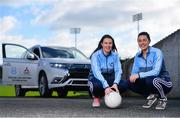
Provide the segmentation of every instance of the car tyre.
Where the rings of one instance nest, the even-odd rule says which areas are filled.
[[[52,93],[52,90],[49,89],[48,84],[47,78],[45,73],[42,73],[40,76],[38,85],[39,91],[41,97],[51,97]]]
[[[60,88],[58,88],[57,91],[58,97],[63,98],[67,97],[68,91],[66,88],[62,87]]]
[[[21,97],[25,96],[26,92],[27,91],[20,86],[22,85],[15,85],[15,93],[16,97]]]

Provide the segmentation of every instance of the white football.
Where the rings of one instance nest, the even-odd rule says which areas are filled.
[[[121,95],[117,92],[114,91],[104,96],[104,100],[107,107],[112,108],[116,108],[120,106],[122,101],[122,99]]]

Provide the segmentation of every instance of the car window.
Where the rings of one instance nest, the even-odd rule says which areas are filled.
[[[25,55],[27,50],[25,48],[15,45],[7,45],[5,46],[6,52],[6,58],[23,58],[23,55]]]
[[[57,48],[49,47],[41,47],[42,53],[43,58],[68,58],[83,59],[87,59],[87,57],[82,53],[78,50],[74,48],[64,48],[60,47],[62,48],[55,47]]]
[[[40,59],[40,53],[38,48],[36,48],[33,50],[33,54],[34,52]]]
[[[73,54],[71,53],[66,50],[54,48],[44,47],[42,47],[42,54],[44,58],[74,58]]]
[[[74,48],[73,47],[72,52],[76,59],[87,59],[87,57],[80,51]]]

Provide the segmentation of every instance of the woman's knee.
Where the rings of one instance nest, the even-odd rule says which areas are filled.
[[[92,80],[94,81],[90,80],[88,82],[90,92],[94,95],[92,96],[98,97],[102,97],[104,94],[104,89],[102,83],[98,80]]]
[[[120,80],[120,82],[118,87],[120,91],[120,92],[124,92],[129,88],[129,84],[128,80]]]

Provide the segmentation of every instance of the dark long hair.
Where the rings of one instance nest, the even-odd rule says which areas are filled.
[[[99,42],[98,46],[93,52],[90,57],[91,59],[92,54],[96,52],[98,50],[102,48],[101,42],[102,44],[105,38],[109,38],[112,39],[112,51],[117,52],[117,50],[114,40],[110,35],[106,34],[101,38],[101,40]]]

